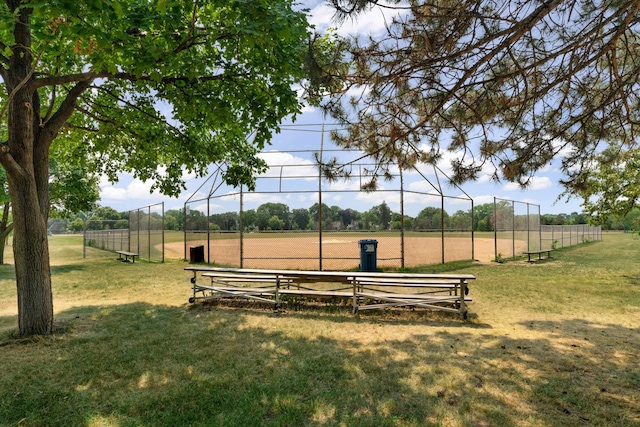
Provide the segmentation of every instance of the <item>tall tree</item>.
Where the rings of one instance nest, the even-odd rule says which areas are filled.
[[[598,155],[597,160],[598,168],[585,176],[583,184],[579,189],[579,196],[584,199],[583,205],[587,214],[592,216],[594,223],[603,224],[611,215],[622,218],[634,209],[640,207],[640,149],[635,149],[624,151],[608,149]]]
[[[52,332],[53,306],[46,225],[49,212],[49,154],[55,138],[80,140],[101,171],[116,181],[118,171],[129,171],[142,180],[154,179],[156,188],[174,196],[183,188],[182,169],[202,175],[211,162],[226,162],[226,179],[230,184],[251,183],[254,175],[265,167],[256,154],[270,139],[272,131],[285,117],[300,110],[293,84],[303,75],[303,57],[307,53],[308,25],[304,12],[293,10],[291,0],[131,0],[87,1],[59,0],[4,0],[0,5],[0,75],[4,84],[0,117],[5,142],[0,145],[0,164],[6,169],[14,217],[14,247],[20,335],[47,334]],[[253,140],[245,138],[253,131]]]
[[[350,68],[339,68],[331,60],[326,74],[343,80],[341,97],[360,92],[348,101],[334,96],[327,105],[333,115],[349,126],[347,132],[335,136],[342,146],[356,147],[376,157],[379,167],[375,176],[384,175],[394,164],[409,167],[421,162],[435,163],[441,159],[445,149],[456,153],[452,165],[454,182],[476,179],[485,165],[493,165],[494,179],[505,179],[527,185],[533,173],[557,157],[562,158],[563,183],[574,195],[584,185],[598,152],[608,145],[623,150],[636,146],[640,127],[640,0],[544,0],[526,1],[454,0],[410,1],[390,0],[384,3],[374,0],[331,0],[337,12],[338,19],[357,18],[358,14],[373,7],[394,8],[397,13],[382,36],[373,38],[358,37],[351,40],[345,62]],[[322,67],[320,59],[315,65]]]

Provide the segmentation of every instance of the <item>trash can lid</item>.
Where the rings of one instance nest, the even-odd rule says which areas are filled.
[[[364,240],[359,240],[358,243],[362,245],[363,244],[377,244],[378,242],[377,240],[371,239],[362,239]]]

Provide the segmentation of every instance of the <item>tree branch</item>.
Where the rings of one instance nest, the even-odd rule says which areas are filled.
[[[9,175],[24,177],[25,173],[24,169],[15,160],[11,154],[9,146],[7,142],[0,143],[0,164],[2,165]]]
[[[133,82],[142,81],[153,81],[149,75],[136,76],[130,73],[89,72],[60,76],[42,77],[32,80],[29,84],[30,89],[36,89],[47,86],[53,86],[90,81],[101,78],[105,78],[129,81]],[[178,82],[183,82],[187,83],[194,82],[200,82],[217,81],[241,77],[245,77],[249,75],[248,73],[237,73],[233,74],[222,74],[207,76],[201,76],[196,78],[188,77],[163,77],[159,82],[165,84],[172,84]]]
[[[139,112],[145,116],[150,118],[173,130],[185,138],[188,137],[182,133],[182,131],[162,118],[150,113],[139,106],[134,104],[127,100],[121,97],[109,90],[103,87],[97,86],[93,86],[94,89],[99,90],[107,94],[119,102],[122,103]]]
[[[20,83],[14,87],[8,97],[5,105],[0,112],[0,117],[4,117],[10,105],[12,99],[18,91],[24,87],[28,86],[29,81],[33,75],[38,62],[45,51],[43,49],[38,55],[35,62],[34,66],[32,67],[30,71]],[[5,79],[5,85],[8,83]]]
[[[59,108],[51,117],[49,121],[43,125],[38,136],[38,144],[44,144],[48,147],[56,136],[59,131],[73,113],[77,104],[77,100],[80,96],[91,84],[93,79],[79,81],[69,92]]]
[[[178,53],[183,50],[188,48],[190,44],[188,43],[191,39],[196,28],[197,16],[197,10],[199,2],[198,0],[195,0],[192,12],[191,21],[187,34],[184,39],[173,51],[173,53]]]

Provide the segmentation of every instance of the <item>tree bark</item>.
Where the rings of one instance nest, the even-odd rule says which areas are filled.
[[[28,8],[19,8],[21,2],[14,0],[7,2],[12,11],[18,10],[18,21],[14,30],[15,43],[6,76],[5,85],[8,95],[8,141],[0,151],[0,161],[6,172],[13,211],[14,243],[13,247],[18,299],[19,336],[42,335],[51,334],[53,329],[53,304],[47,233],[48,197],[48,155],[49,141],[38,138],[39,131],[40,105],[37,91],[28,84],[33,78],[33,58],[31,54],[30,14],[32,10]]]
[[[43,207],[40,201],[48,199],[47,185],[38,184],[36,178],[43,180],[42,163],[48,164],[47,156],[34,156],[35,135],[34,124],[33,94],[23,89],[18,91],[10,102],[9,113],[9,154],[13,161],[7,171],[7,175],[13,211],[14,241],[13,247],[18,299],[19,335],[24,336],[52,333],[53,323],[53,305],[47,231],[46,227],[48,207]]]
[[[11,207],[10,201],[4,204],[2,218],[0,221],[0,265],[4,265],[4,255],[6,246],[7,238],[13,229],[13,224],[9,222],[9,214]]]
[[[13,247],[18,299],[19,336],[23,336],[52,334],[53,325],[53,303],[46,222],[40,211],[35,181],[32,176],[31,179],[16,181],[10,179],[11,196],[13,201],[14,227],[14,242]]]

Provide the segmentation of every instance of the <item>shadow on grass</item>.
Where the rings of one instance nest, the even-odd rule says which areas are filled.
[[[330,333],[300,333],[287,327],[293,322],[304,323],[307,329],[317,328],[321,314],[280,315],[264,311],[190,309],[137,303],[125,305],[75,308],[57,316],[67,333],[48,338],[2,341],[0,364],[5,369],[0,379],[0,420],[9,425],[233,425],[295,426],[306,425],[491,425],[636,425],[640,420],[640,376],[637,369],[639,343],[637,330],[577,321],[528,323],[524,326],[542,338],[520,339],[492,335],[490,331],[460,322],[460,328],[433,327],[433,333],[406,335],[402,339],[372,340],[364,346],[361,339],[334,339]],[[336,322],[335,316],[322,325],[339,328],[360,327],[362,322],[380,323],[380,319],[346,318]],[[406,328],[406,324],[384,326]]]
[[[189,306],[189,310],[199,311],[209,311],[219,309],[246,309],[256,315],[272,315],[303,320],[327,320],[337,324],[379,324],[412,325],[417,324],[433,326],[476,328],[491,328],[491,325],[479,321],[478,316],[474,313],[469,314],[468,321],[464,321],[457,313],[446,312],[419,308],[415,309],[400,307],[395,307],[385,310],[363,310],[357,316],[353,314],[353,307],[345,300],[329,301],[314,301],[307,298],[294,298],[283,299],[281,309],[274,312],[272,304],[253,301],[220,299],[213,299],[198,303]]]
[[[85,264],[81,264],[75,263],[77,264],[69,264],[50,266],[52,275],[56,275],[75,272],[81,272],[86,271],[91,269],[91,267]]]

